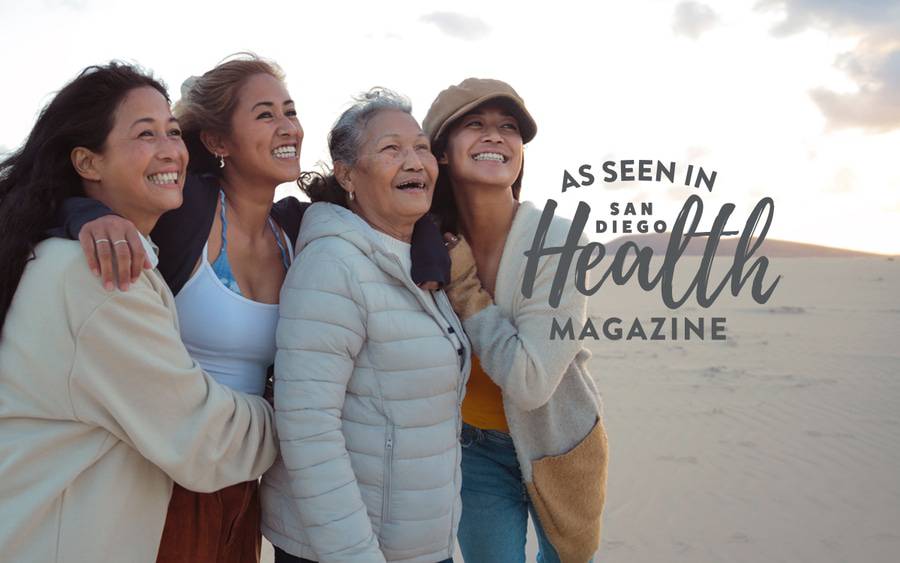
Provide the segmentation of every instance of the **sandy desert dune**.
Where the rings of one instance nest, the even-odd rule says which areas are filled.
[[[726,316],[726,341],[592,341],[593,370],[604,393],[605,417],[611,444],[609,489],[601,560],[611,562],[890,562],[900,556],[900,261],[883,257],[860,258],[773,258],[769,271],[783,276],[770,301],[762,306],[743,294],[737,298],[723,296],[708,310],[685,305],[674,316]],[[672,315],[659,306],[659,297],[634,287],[604,286],[591,302],[593,318]]]
[[[646,293],[633,283],[622,287],[606,283],[591,300],[591,318],[725,317],[726,341],[633,341],[590,340],[593,372],[604,394],[605,418],[611,446],[607,507],[599,561],[614,563],[784,563],[895,562],[900,556],[900,257],[822,257],[789,249],[772,256],[768,279],[783,276],[769,303],[759,305],[746,294],[721,296],[709,310],[690,302],[674,312],[663,307],[658,292]],[[679,267],[679,280],[695,272],[700,257],[685,257]],[[713,279],[727,267],[728,257],[719,257]],[[527,561],[535,561],[534,534],[530,535]]]

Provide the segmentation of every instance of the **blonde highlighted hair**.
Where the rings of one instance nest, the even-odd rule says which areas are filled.
[[[179,121],[190,155],[189,168],[191,172],[220,174],[216,157],[203,145],[199,133],[204,132],[222,135],[231,134],[231,121],[239,101],[238,93],[249,78],[261,74],[269,75],[281,81],[285,78],[282,69],[275,63],[248,52],[241,52],[230,56],[216,66],[199,77],[193,76],[187,79],[182,85],[181,91],[182,97],[174,106],[173,113]]]

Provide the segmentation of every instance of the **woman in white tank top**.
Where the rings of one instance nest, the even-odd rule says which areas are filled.
[[[176,296],[176,301],[183,342],[193,358],[220,383],[250,394],[263,395],[268,369],[274,361],[275,351],[274,333],[278,319],[278,305],[255,301],[244,296],[234,275],[227,253],[227,207],[225,193],[220,191],[221,249],[217,258],[211,261],[208,250],[209,242],[204,245],[200,261],[193,275]],[[290,266],[292,252],[290,242],[282,242],[283,235],[269,216],[268,223],[280,251],[284,270]]]
[[[174,111],[181,125],[191,156],[189,172],[206,175],[201,179],[194,178],[196,194],[187,193],[182,213],[193,211],[194,221],[207,219],[210,226],[199,256],[193,256],[192,273],[179,289],[173,282],[182,339],[191,356],[217,381],[243,392],[262,395],[274,357],[279,292],[292,256],[292,247],[283,229],[271,218],[276,186],[299,178],[299,154],[304,132],[278,66],[255,57],[241,57],[222,63],[199,78],[190,78],[183,87],[182,96]],[[198,493],[176,486],[173,492],[157,561],[203,563],[259,561],[260,548],[258,483],[254,480],[212,493]],[[83,233],[106,228],[114,219],[106,217],[84,226]],[[162,254],[179,250],[161,249]]]

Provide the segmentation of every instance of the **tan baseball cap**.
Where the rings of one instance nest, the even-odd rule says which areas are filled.
[[[511,86],[503,81],[491,79],[468,78],[457,85],[451,86],[441,92],[433,102],[423,122],[423,129],[433,144],[446,133],[449,126],[462,116],[488,101],[499,100],[509,102],[509,108],[518,121],[523,143],[527,143],[536,135],[537,125],[527,110],[523,100]]]

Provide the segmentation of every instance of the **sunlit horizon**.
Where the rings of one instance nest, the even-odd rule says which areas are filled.
[[[900,168],[891,166],[900,143],[900,64],[897,9],[877,6],[866,12],[833,3],[811,4],[797,0],[743,0],[727,3],[656,0],[595,6],[557,1],[551,10],[532,10],[513,3],[456,2],[451,8],[404,0],[385,6],[349,2],[311,5],[265,0],[251,3],[160,1],[150,9],[110,0],[46,0],[0,6],[5,31],[0,41],[6,55],[6,75],[17,87],[4,89],[0,153],[20,146],[43,105],[82,68],[114,59],[138,62],[167,83],[173,100],[179,99],[182,80],[206,71],[231,53],[249,50],[281,64],[306,132],[300,166],[307,170],[327,159],[326,136],[334,120],[356,94],[378,84],[408,96],[420,121],[437,92],[472,75],[507,80],[521,94],[538,124],[538,136],[526,147],[524,197],[541,207],[548,198],[558,200],[560,214],[571,216],[580,200],[592,206],[592,220],[608,218],[609,202],[653,202],[653,218],[671,223],[691,192],[703,197],[703,225],[707,227],[722,204],[736,204],[728,228],[739,228],[761,197],[772,197],[776,212],[767,238],[891,256],[900,254]],[[644,159],[696,166],[718,173],[712,192],[667,182],[603,182],[562,192],[564,174],[590,163],[598,173],[602,162]],[[594,238],[607,242],[618,235],[606,234]],[[277,194],[297,193],[294,188],[282,187]]]

